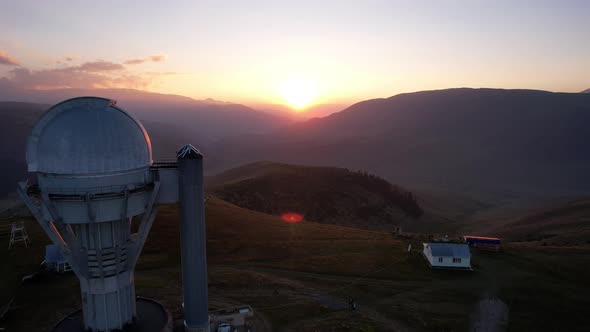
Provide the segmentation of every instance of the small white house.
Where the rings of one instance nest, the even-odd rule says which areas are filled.
[[[471,270],[470,258],[471,258],[470,250],[468,245],[463,243],[435,242],[424,243],[423,255],[428,262],[431,268],[439,268],[462,269]]]

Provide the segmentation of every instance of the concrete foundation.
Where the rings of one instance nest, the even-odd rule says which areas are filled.
[[[137,317],[131,324],[127,324],[122,330],[113,330],[111,331],[132,332],[172,332],[172,321],[170,315],[160,303],[154,300],[145,298],[137,298],[136,303],[137,313]],[[82,310],[79,310],[63,318],[53,329],[52,332],[85,332]]]

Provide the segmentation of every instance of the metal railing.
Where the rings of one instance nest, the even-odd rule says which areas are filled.
[[[130,186],[126,185],[116,185],[92,187],[71,188],[53,187],[44,188],[44,192],[48,193],[52,197],[64,196],[79,197],[89,195],[94,197],[98,196],[117,195],[124,194],[127,189],[130,195],[131,194],[138,192],[149,190],[153,188],[153,183],[148,184],[139,184]],[[41,194],[41,191],[38,184],[27,186],[27,191],[29,195],[37,196]]]

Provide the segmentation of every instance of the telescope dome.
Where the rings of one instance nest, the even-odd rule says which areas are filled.
[[[152,155],[150,139],[142,124],[125,110],[115,106],[115,102],[108,99],[96,97],[80,97],[64,101],[53,106],[39,119],[33,130],[28,142],[26,157],[29,171],[33,172],[76,175],[87,174],[115,173],[129,171],[149,167],[152,163]]]

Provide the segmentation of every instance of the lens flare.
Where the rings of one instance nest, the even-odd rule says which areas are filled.
[[[290,223],[297,223],[303,220],[303,215],[297,213],[291,212],[287,212],[289,213],[283,213],[281,216],[281,217],[285,222]]]

